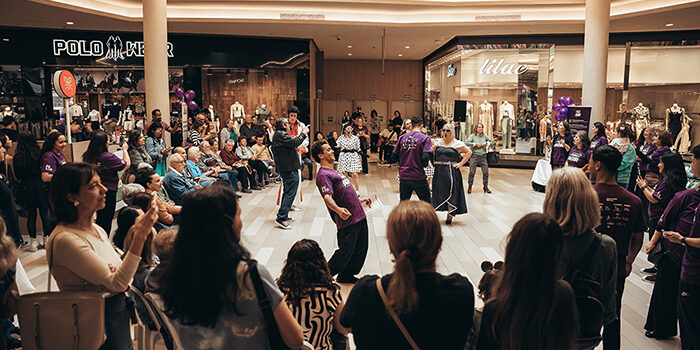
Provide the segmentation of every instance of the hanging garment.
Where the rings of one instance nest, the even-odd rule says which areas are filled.
[[[234,120],[234,118],[240,122],[240,118],[241,120],[245,115],[245,113],[243,105],[238,102],[236,102],[230,106],[230,118]]]
[[[494,112],[493,107],[490,103],[480,104],[479,108],[478,123],[484,124],[484,133],[490,137],[493,137],[493,128]]]
[[[681,122],[683,115],[683,111],[679,110],[678,112],[674,112],[669,109],[668,111],[669,115],[668,122],[668,130],[671,134],[674,141],[678,136],[682,127],[682,122]]]
[[[688,122],[684,122],[680,131],[676,139],[674,144],[674,148],[677,152],[681,154],[685,154],[689,152],[691,144],[690,139],[690,125]]]
[[[511,118],[506,116],[504,116],[501,120],[502,138],[503,144],[503,148],[508,149],[512,148],[511,147],[511,137],[512,131]]]

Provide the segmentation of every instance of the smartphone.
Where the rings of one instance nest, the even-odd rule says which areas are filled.
[[[153,192],[151,203],[150,207],[155,207],[157,204],[157,193],[155,192]]]

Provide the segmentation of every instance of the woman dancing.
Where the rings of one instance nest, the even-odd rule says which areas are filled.
[[[467,205],[465,197],[463,182],[460,168],[470,158],[472,153],[462,141],[455,139],[455,129],[453,124],[445,124],[442,128],[442,132],[443,138],[438,140],[433,145],[435,160],[435,170],[433,186],[432,204],[436,211],[447,211],[446,224],[450,225],[455,215],[467,213]]]

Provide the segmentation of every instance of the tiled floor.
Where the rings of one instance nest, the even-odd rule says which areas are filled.
[[[451,226],[442,225],[444,239],[443,248],[438,258],[437,267],[440,273],[457,272],[468,276],[474,285],[481,277],[480,263],[487,259],[493,261],[501,259],[504,249],[504,239],[514,222],[527,213],[541,210],[544,194],[533,191],[530,186],[532,170],[492,168],[490,184],[492,194],[482,193],[480,169],[475,180],[475,192],[468,196],[468,214],[456,217]],[[329,258],[336,245],[336,229],[313,182],[302,181],[302,211],[291,213],[295,220],[292,230],[286,231],[276,228],[273,222],[277,208],[276,203],[279,189],[275,186],[246,195],[241,199],[243,227],[243,242],[257,260],[266,265],[275,277],[279,274],[288,250],[295,241],[305,237],[317,240]],[[383,168],[370,163],[370,175],[360,175],[360,191],[361,195],[376,194],[386,208],[367,217],[370,230],[369,253],[361,274],[386,274],[392,272],[392,262],[385,236],[386,218],[391,210],[398,202],[398,183],[396,179],[396,168]],[[678,338],[662,341],[651,340],[643,336],[643,326],[653,285],[641,281],[640,268],[649,266],[641,253],[635,264],[633,273],[627,280],[622,311],[622,349],[681,349]],[[35,253],[23,252],[20,256],[32,282],[39,289],[46,289],[47,271],[44,250]],[[466,182],[468,169],[463,169],[463,176]],[[444,222],[445,212],[437,214]],[[345,296],[351,287],[343,286]]]

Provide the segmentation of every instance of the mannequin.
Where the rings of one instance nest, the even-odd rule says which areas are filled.
[[[502,136],[503,146],[504,149],[510,149],[511,147],[512,128],[514,124],[514,106],[507,101],[503,101],[499,108],[499,118],[501,125]]]
[[[541,149],[546,158],[548,158],[551,151],[546,141],[547,136],[551,135],[552,125],[551,120],[549,116],[543,116],[539,122],[539,144],[542,145]]]
[[[493,106],[485,100],[479,107],[479,123],[482,123],[484,126],[484,133],[490,137],[492,137],[493,133],[493,121],[494,113]]]
[[[262,104],[258,109],[257,107],[255,114],[258,118],[258,125],[264,125],[264,123],[268,118],[271,114],[271,111],[267,108],[265,104]]]
[[[98,126],[101,121],[101,119],[100,112],[94,109],[90,111],[88,115],[90,121],[92,122],[96,122],[99,124],[97,124]]]
[[[133,113],[128,105],[126,109],[121,113],[120,114],[120,120],[117,124],[124,126],[124,130],[127,131],[133,130],[134,126],[134,122]]]
[[[72,118],[81,117],[83,116],[83,111],[80,105],[77,104],[76,105],[72,98],[69,103],[70,105],[69,110]]]
[[[473,109],[473,105],[467,101],[466,106],[466,115],[465,122],[460,122],[460,128],[462,132],[462,140],[466,140],[471,133],[472,133],[472,129],[474,122]]]
[[[220,129],[219,120],[219,116],[214,109],[213,105],[209,105],[208,108],[209,113],[212,119],[213,124],[217,135],[219,134]]]
[[[235,101],[235,103],[230,106],[230,119],[234,119],[239,127],[243,122],[243,118],[245,115],[244,106],[237,101]]]
[[[683,121],[686,117],[686,113],[685,109],[681,107],[675,102],[672,106],[666,109],[666,113],[665,124],[666,128],[671,134],[673,140],[677,140],[676,139],[681,130]]]
[[[86,117],[87,117],[89,112],[88,103],[87,101],[82,101],[81,105],[82,115]]]
[[[678,153],[683,154],[689,153],[691,145],[690,138],[690,131],[692,119],[688,116],[684,114],[682,121],[682,126],[678,136],[675,140],[674,144],[674,148]]]
[[[648,126],[649,126],[649,120],[650,118],[649,109],[640,103],[635,107],[634,107],[632,112],[635,124],[636,132],[638,137],[642,130]]]

